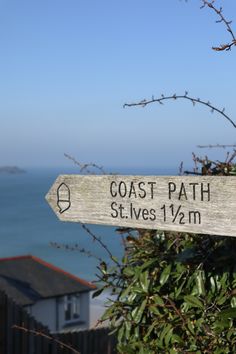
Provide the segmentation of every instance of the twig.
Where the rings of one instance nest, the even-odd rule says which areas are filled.
[[[183,161],[181,161],[179,168],[179,176],[182,176],[183,174]]]
[[[227,162],[228,164],[232,163],[236,156],[236,150],[234,150],[233,154],[232,154]]]
[[[129,107],[138,106],[145,107],[150,104],[155,103],[163,104],[163,101],[168,100],[173,100],[182,99],[189,100],[193,105],[194,106],[197,104],[201,104],[210,108],[212,113],[216,112],[220,114],[232,124],[234,128],[236,128],[236,124],[229,116],[225,114],[225,108],[221,109],[217,108],[214,106],[208,101],[204,101],[199,98],[189,97],[187,90],[184,95],[179,95],[175,94],[168,96],[166,96],[162,94],[160,98],[156,98],[152,97],[149,101],[145,99],[139,102],[133,103],[126,103],[122,106],[125,108],[125,107]]]
[[[118,267],[120,267],[120,263],[116,260],[109,249],[106,245],[101,239],[101,238],[97,236],[84,224],[80,223],[81,227],[92,237],[93,241],[95,241],[99,243],[102,248],[106,251],[112,261],[117,264]]]
[[[107,174],[103,167],[104,166],[100,166],[94,163],[87,163],[83,164],[81,163],[73,157],[68,154],[64,153],[64,156],[70,160],[81,169],[80,170],[81,173],[85,171],[86,173],[90,174],[94,174],[94,172],[89,168],[94,168],[100,171],[101,174]]]
[[[201,7],[201,8],[205,8],[203,7],[207,6],[213,10],[220,18],[220,19],[215,22],[217,23],[221,23],[222,21],[225,25],[232,38],[232,40],[230,43],[226,44],[221,44],[220,46],[216,47],[212,47],[213,50],[218,51],[231,50],[231,47],[236,45],[236,39],[234,34],[230,25],[233,22],[231,21],[226,20],[226,18],[222,15],[223,10],[221,6],[218,10],[214,5],[215,0],[210,1],[202,0],[203,4]]]
[[[194,164],[194,173],[198,174],[199,168],[198,169],[198,164],[197,157],[193,151],[192,156],[192,157]],[[183,172],[186,173],[186,172],[187,171]]]
[[[186,330],[190,332],[190,333],[195,339],[195,335],[193,331],[192,333],[192,330],[188,327],[187,322],[184,316],[182,315],[181,310],[178,309],[175,304],[168,296],[164,296],[163,298],[167,301],[169,302],[170,306],[174,309],[175,313],[180,317],[178,318],[181,318],[183,326],[184,326]]]
[[[227,145],[221,144],[216,144],[214,145],[210,144],[208,145],[197,145],[198,148],[224,148],[222,149],[229,148],[235,148],[236,146],[236,144]]]
[[[58,249],[62,249],[70,251],[77,251],[84,254],[88,257],[90,258],[91,257],[96,259],[100,262],[102,262],[102,259],[94,254],[90,251],[80,247],[79,246],[78,244],[71,245],[55,242],[50,242],[50,246]]]
[[[80,352],[75,349],[71,346],[67,344],[66,344],[52,336],[51,336],[39,331],[29,329],[23,326],[13,325],[12,328],[17,330],[24,331],[24,332],[32,334],[36,336],[40,336],[58,344],[62,348],[68,349],[73,353],[77,354],[81,354]]]

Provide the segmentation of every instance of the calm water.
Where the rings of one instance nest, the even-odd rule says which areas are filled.
[[[30,254],[41,258],[87,280],[94,280],[96,271],[97,261],[77,251],[68,251],[50,246],[50,242],[65,243],[69,245],[77,244],[83,248],[102,258],[106,257],[104,250],[94,243],[89,235],[83,231],[79,224],[69,223],[64,223],[59,221],[45,200],[45,196],[58,174],[69,173],[75,173],[78,171],[65,169],[55,170],[44,169],[38,170],[28,170],[26,174],[16,175],[6,175],[0,174],[0,257],[9,257]],[[115,256],[121,256],[122,252],[122,248],[119,235],[115,233],[115,228],[107,226],[95,226],[89,225],[92,231],[99,235]],[[131,171],[119,169],[119,172],[126,174],[149,174],[169,175],[178,173],[177,169],[153,170],[133,170]]]

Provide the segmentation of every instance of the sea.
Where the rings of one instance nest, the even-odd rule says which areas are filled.
[[[108,255],[104,248],[99,245],[88,233],[84,231],[79,223],[60,222],[46,201],[45,196],[58,175],[63,174],[78,173],[78,170],[71,168],[28,168],[25,173],[19,174],[0,174],[0,258],[27,255],[33,255],[60,268],[88,281],[92,281],[96,280],[97,268],[99,262],[97,258],[101,258],[108,262]],[[92,232],[103,241],[115,257],[122,257],[123,250],[121,237],[116,231],[115,227],[95,225],[87,225]],[[109,172],[115,172],[121,174],[144,175],[178,175],[178,167],[174,168],[161,168],[145,169],[139,168],[133,169],[123,168],[109,169]],[[81,248],[86,252],[80,252]]]

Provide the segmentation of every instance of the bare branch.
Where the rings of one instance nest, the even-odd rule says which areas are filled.
[[[103,167],[104,166],[100,166],[94,163],[87,163],[83,164],[77,160],[73,157],[68,154],[64,153],[64,156],[70,160],[76,165],[79,167],[81,173],[85,172],[89,174],[96,174],[89,168],[93,168],[99,170],[100,173],[103,174],[107,174]]]
[[[179,176],[182,176],[183,174],[183,161],[181,161],[179,168]]]
[[[87,234],[91,236],[93,240],[94,241],[98,242],[102,248],[106,251],[109,256],[109,257],[113,262],[117,264],[118,267],[120,267],[120,265],[118,261],[114,257],[109,249],[106,245],[101,239],[100,237],[95,235],[86,225],[81,223],[81,227],[87,232]]]
[[[235,144],[228,145],[220,144],[216,144],[214,145],[210,144],[208,145],[197,145],[198,148],[221,148],[225,149],[226,148],[235,148],[236,146]]]
[[[231,164],[235,158],[236,156],[236,150],[234,150],[233,153],[229,158],[227,162],[229,164]]]
[[[58,249],[62,249],[68,251],[77,251],[81,253],[86,255],[87,257],[92,258],[90,257],[94,258],[100,262],[102,262],[102,259],[91,252],[92,251],[86,250],[87,249],[81,247],[77,244],[70,245],[63,243],[54,242],[50,242],[50,246]]]
[[[162,94],[160,98],[156,98],[152,97],[152,99],[148,100],[145,99],[139,102],[135,103],[126,103],[122,106],[125,108],[125,107],[129,107],[138,106],[145,107],[150,104],[155,103],[163,104],[163,101],[168,100],[172,100],[183,99],[188,100],[195,106],[196,104],[200,104],[206,106],[210,109],[212,113],[215,112],[219,113],[221,115],[232,124],[234,128],[236,128],[236,124],[229,116],[225,114],[225,109],[219,109],[214,106],[208,101],[204,101],[199,98],[189,97],[187,90],[184,95],[180,95],[174,94],[170,96],[166,96]]]
[[[40,336],[45,338],[48,339],[48,340],[58,344],[61,348],[68,349],[73,353],[76,354],[81,354],[80,352],[75,349],[71,346],[67,344],[66,344],[52,336],[51,336],[39,331],[28,329],[27,328],[23,326],[13,325],[12,328],[18,330],[31,334],[35,335],[36,336]]]
[[[221,46],[216,47],[212,47],[213,50],[218,51],[231,50],[231,47],[236,45],[236,38],[230,25],[231,25],[232,21],[228,21],[223,15],[223,10],[221,6],[218,10],[214,5],[215,0],[210,1],[204,0],[202,0],[203,4],[201,7],[202,8],[206,7],[206,6],[213,10],[219,17],[219,20],[216,21],[216,23],[224,23],[226,27],[232,38],[232,40],[230,43],[224,44],[219,45]]]

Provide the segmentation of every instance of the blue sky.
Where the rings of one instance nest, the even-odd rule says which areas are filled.
[[[0,165],[39,166],[70,166],[71,162],[64,157],[64,153],[70,154],[82,162],[95,162],[104,166],[155,167],[178,166],[182,160],[189,166],[191,159],[191,152],[212,157],[222,158],[226,152],[196,149],[197,144],[236,144],[235,129],[219,115],[210,113],[208,109],[200,106],[193,108],[188,101],[166,102],[164,106],[154,105],[144,108],[123,108],[124,102],[134,102],[153,96],[158,97],[162,94],[183,94],[187,89],[190,95],[208,100],[220,108],[224,107],[231,118],[236,120],[235,77],[235,64],[236,48],[229,52],[218,53],[211,50],[211,46],[229,42],[231,38],[222,24],[215,24],[216,15],[208,9],[200,10],[201,1],[156,0],[0,0],[0,44],[1,48],[0,65],[0,123]],[[224,13],[227,18],[234,21],[232,25],[236,33],[236,0],[215,1],[217,6],[224,5]]]

